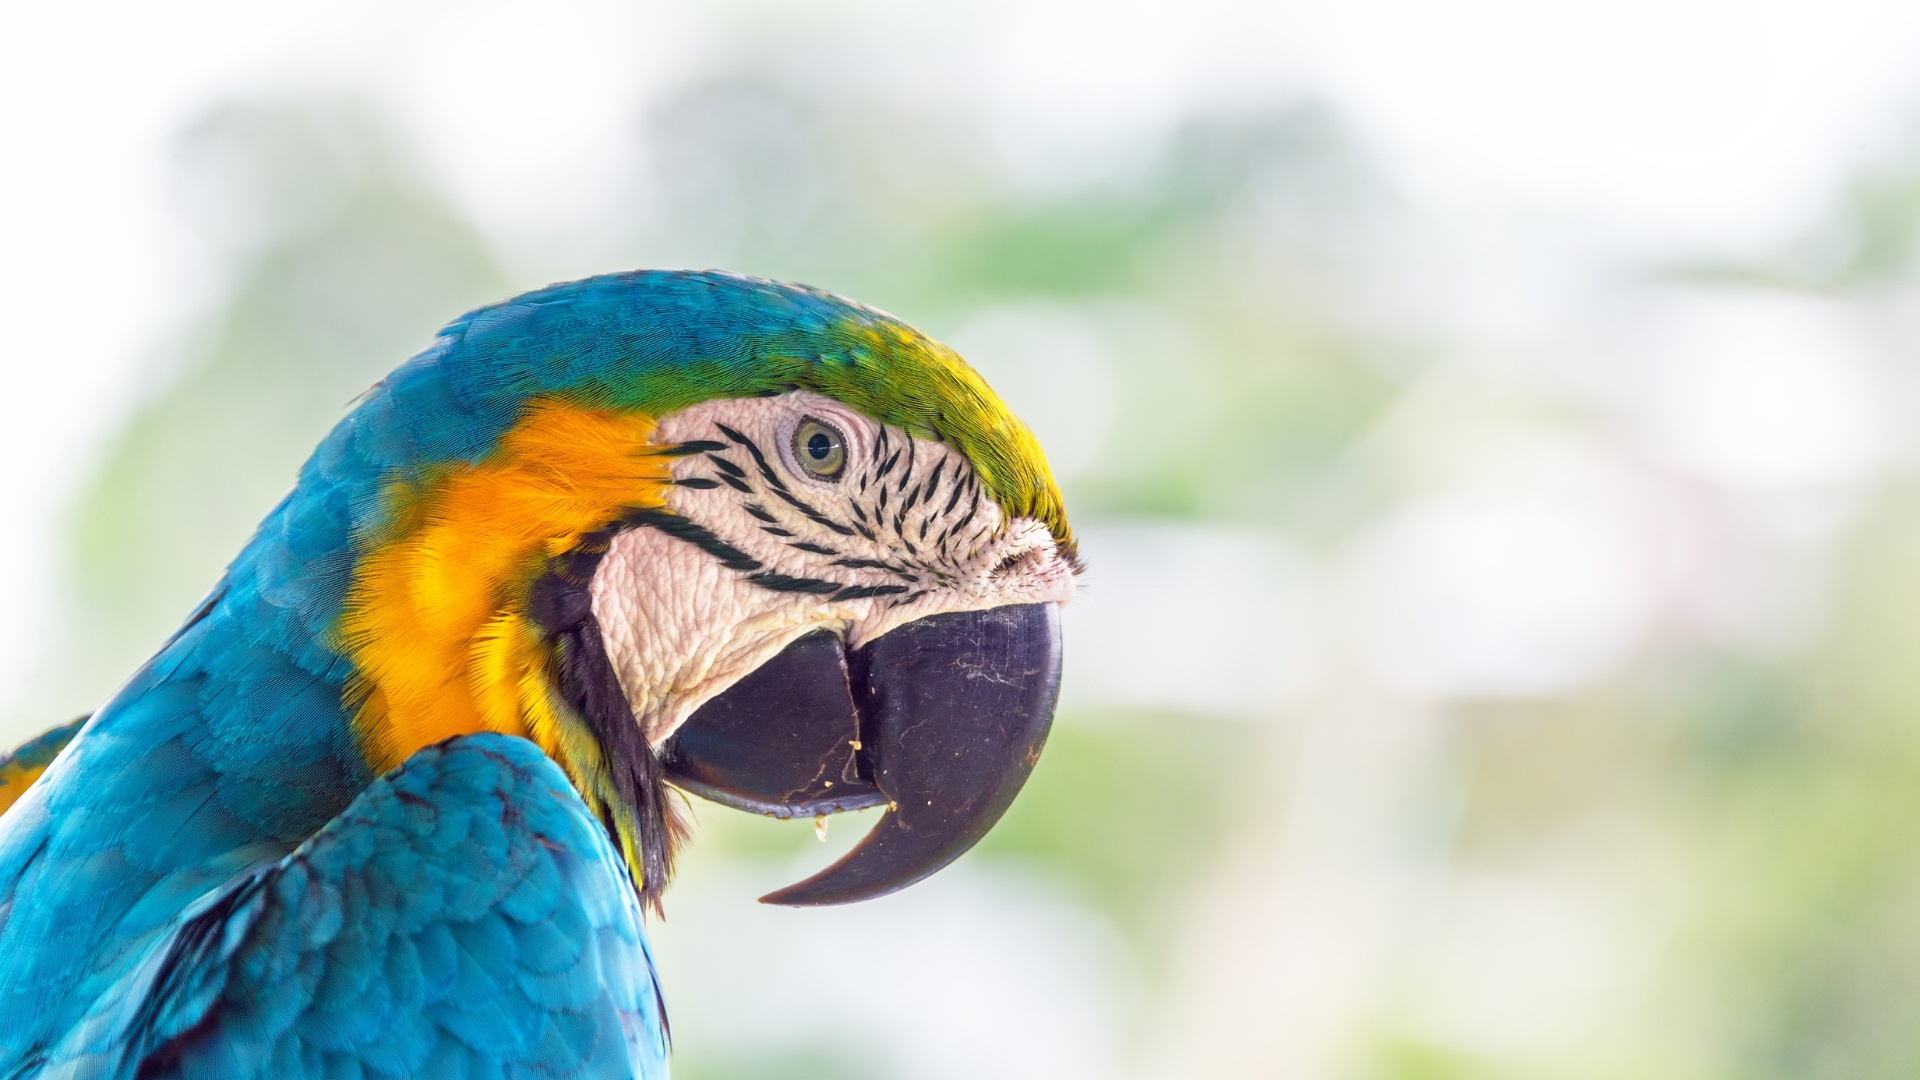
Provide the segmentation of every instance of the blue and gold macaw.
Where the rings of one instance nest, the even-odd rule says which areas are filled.
[[[885,805],[879,824],[841,862],[764,900],[787,904],[846,903],[909,885],[958,857],[997,821],[1034,765],[1051,719],[1060,663],[1057,609],[1073,593],[1074,545],[1049,468],[1031,435],[959,356],[891,317],[819,291],[716,272],[634,272],[550,287],[468,314],[369,392],[323,442],[199,609],[91,720],[48,733],[0,764],[0,1038],[0,1077],[665,1077],[667,1024],[641,917],[667,883],[680,830],[667,784],[747,810],[791,818]]]

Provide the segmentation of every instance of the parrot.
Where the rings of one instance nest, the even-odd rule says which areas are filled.
[[[780,819],[883,807],[870,831],[836,863],[761,900],[791,906],[853,903],[907,887],[953,862],[998,822],[1034,768],[1054,717],[1062,663],[1060,616],[1082,568],[1061,495],[1037,439],[960,355],[893,316],[816,288],[719,271],[634,270],[550,286],[468,312],[352,403],[208,594],[157,652],[90,716],[47,733],[0,762],[0,1078],[667,1077],[666,999],[646,936],[686,834],[681,793]]]

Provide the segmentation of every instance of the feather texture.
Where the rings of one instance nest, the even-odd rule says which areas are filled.
[[[84,1019],[49,1053],[45,1075],[208,1078],[369,1076],[648,1077],[665,1075],[664,1021],[635,895],[602,831],[552,762],[525,740],[483,733],[424,750],[360,794],[342,815],[288,856],[226,885],[203,900],[124,978],[95,1001]]]
[[[57,755],[85,723],[86,716],[53,729],[19,747],[10,754],[0,757],[0,813],[4,813],[46,769]]]
[[[1007,513],[1043,520],[1070,556],[1072,542],[1054,485],[1032,437],[959,357],[890,317],[815,290],[718,273],[634,272],[555,286],[465,315],[370,392],[325,439],[202,606],[47,765],[23,751],[18,798],[0,819],[0,1077],[129,1070],[290,1074],[337,1062],[340,1075],[405,1072],[462,1047],[475,1077],[523,1069],[554,1077],[601,1074],[602,1004],[628,1025],[623,1059],[647,1077],[663,1030],[648,963],[638,925],[609,897],[660,888],[663,863],[637,831],[664,827],[632,780],[656,774],[609,754],[652,754],[641,739],[610,744],[567,696],[569,662],[528,608],[533,582],[597,531],[656,501],[661,468],[643,447],[655,419],[706,399],[817,390],[887,423],[948,440],[967,455]],[[559,960],[569,945],[539,937],[464,859],[528,882],[544,862],[514,862],[526,842],[545,848],[599,942],[619,942],[645,979],[602,956],[591,977]],[[406,823],[418,799],[467,821],[474,848],[440,849]],[[426,967],[448,940],[459,946],[455,966]],[[319,882],[338,893],[339,909],[309,899]],[[582,821],[599,824],[616,839],[582,840]],[[379,1016],[395,1018],[391,1040],[371,1035]]]

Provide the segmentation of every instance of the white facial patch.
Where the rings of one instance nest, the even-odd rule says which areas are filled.
[[[906,623],[938,613],[1072,599],[1073,572],[1044,523],[1028,518],[1005,520],[965,456],[942,442],[910,437],[820,395],[800,390],[776,397],[709,401],[665,418],[654,435],[660,444],[692,449],[674,462],[665,520],[628,529],[616,536],[591,582],[592,606],[617,676],[650,743],[664,740],[699,707],[808,632],[826,628],[856,648]],[[823,429],[844,439],[844,463],[836,476],[822,477],[802,463],[796,434],[818,435]]]

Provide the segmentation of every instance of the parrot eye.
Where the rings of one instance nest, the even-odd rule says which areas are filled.
[[[844,468],[846,460],[845,438],[840,431],[828,423],[811,417],[803,419],[796,429],[793,439],[794,456],[805,470],[816,478],[831,480],[838,477]]]

